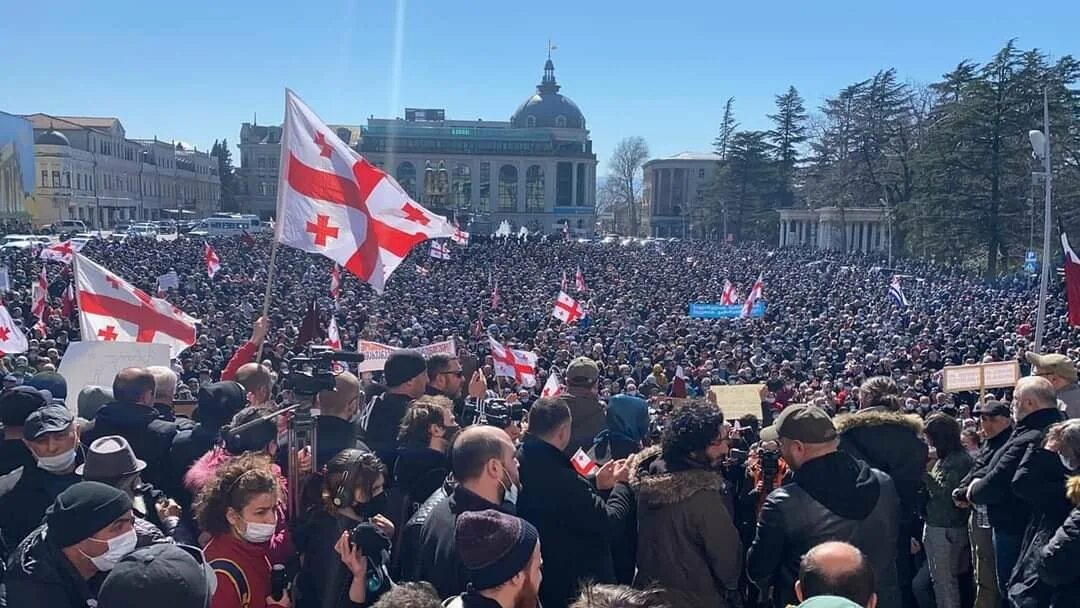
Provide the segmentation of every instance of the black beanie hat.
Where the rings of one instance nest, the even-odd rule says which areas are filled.
[[[421,374],[426,372],[427,368],[425,360],[421,354],[414,350],[396,350],[388,358],[384,367],[384,374],[387,386],[391,388],[399,386]]]
[[[201,422],[228,423],[246,404],[246,398],[244,389],[239,383],[231,381],[223,381],[205,385],[198,390],[198,415]]]
[[[37,390],[28,386],[18,386],[0,393],[0,422],[6,427],[22,427],[31,413],[47,404],[46,398]]]
[[[121,559],[110,572],[102,584],[98,596],[98,602],[101,607],[118,608],[152,605],[156,608],[203,608],[210,605],[210,589],[207,566],[194,556],[198,554],[198,549],[169,543],[160,543],[138,549]]]
[[[46,510],[45,521],[48,527],[47,538],[58,547],[62,548],[74,545],[92,536],[132,510],[132,501],[125,492],[103,483],[91,481],[84,481],[73,484],[59,494],[50,507]]]
[[[525,520],[493,509],[483,511],[465,512],[458,516],[455,526],[455,541],[458,554],[468,572],[469,580],[475,589],[480,590],[498,587],[526,568],[532,557],[534,549],[539,539],[537,529]]]

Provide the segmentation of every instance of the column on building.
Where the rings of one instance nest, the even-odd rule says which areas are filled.
[[[786,229],[787,221],[782,219],[781,219],[779,223],[779,235],[778,244],[781,248],[785,245],[784,240]]]

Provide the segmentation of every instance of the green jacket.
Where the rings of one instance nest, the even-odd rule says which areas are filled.
[[[942,460],[938,460],[924,477],[927,493],[926,513],[925,522],[927,526],[938,527],[965,527],[968,515],[966,509],[957,508],[953,502],[951,495],[954,489],[960,486],[962,480],[972,467],[974,461],[964,450],[957,450]]]

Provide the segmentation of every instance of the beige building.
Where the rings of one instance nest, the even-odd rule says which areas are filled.
[[[719,156],[709,153],[684,152],[670,157],[649,160],[643,166],[644,187],[643,192],[646,208],[642,218],[642,234],[654,237],[706,238],[710,235],[706,223],[707,211],[705,207],[709,187],[719,163]]]
[[[882,208],[855,208],[823,207],[814,209],[796,208],[779,210],[780,220],[779,246],[807,246],[815,249],[850,252],[887,251],[890,236],[886,210]]]
[[[35,190],[26,205],[36,225],[50,224],[65,219],[78,219],[95,228],[109,228],[119,223],[164,219],[175,216],[180,209],[201,217],[218,210],[220,203],[220,181],[217,174],[217,161],[206,153],[183,144],[149,140],[129,139],[120,120],[110,117],[71,117],[34,114],[25,117],[32,121],[35,135]]]

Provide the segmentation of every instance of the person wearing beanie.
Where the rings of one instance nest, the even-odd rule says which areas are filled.
[[[113,401],[113,395],[111,389],[107,387],[94,385],[88,385],[79,391],[77,399],[77,411],[79,418],[89,421],[94,419],[99,409],[107,403]]]
[[[454,533],[458,555],[467,571],[469,584],[466,592],[450,601],[450,608],[535,608],[538,604],[539,589],[542,581],[540,539],[536,528],[523,519],[494,510],[463,513],[457,520]]]
[[[208,608],[217,584],[216,576],[206,562],[201,550],[191,546],[168,544],[158,544],[138,549],[124,557],[109,573],[102,584],[98,596],[98,605],[102,608]]]
[[[194,428],[179,431],[174,441],[170,456],[170,475],[175,479],[182,479],[195,462],[214,448],[220,437],[220,432],[244,407],[246,399],[243,387],[235,381],[223,381],[202,386],[198,392],[198,405],[194,415],[196,422]],[[193,496],[192,492],[181,482],[173,495],[178,501],[185,513],[189,513]]]
[[[586,357],[579,357],[570,362],[565,371],[566,390],[558,397],[570,410],[573,421],[572,435],[563,453],[571,457],[580,448],[587,451],[591,448],[597,435],[607,430],[605,406],[599,401],[599,367],[593,360]]]
[[[399,350],[392,353],[385,362],[384,371],[387,391],[368,404],[363,439],[372,450],[386,461],[392,461],[393,455],[399,446],[398,433],[408,405],[413,400],[424,394],[428,379],[426,362],[421,354],[414,350]]]
[[[84,608],[93,604],[103,573],[110,571],[125,556],[136,548],[136,535],[133,527],[134,517],[130,498],[120,490],[98,482],[78,482],[60,493],[45,512],[44,522],[22,541],[11,556],[5,579],[8,606],[39,606],[53,608]]]
[[[18,386],[7,390],[0,394],[0,422],[3,426],[3,439],[0,443],[0,475],[5,475],[24,465],[35,466],[35,459],[23,440],[23,425],[30,414],[47,403],[46,399],[36,390],[30,387]]]
[[[9,548],[15,546],[40,524],[42,514],[62,491],[80,480],[74,471],[81,458],[79,450],[79,431],[69,410],[62,405],[47,404],[34,411],[27,417],[23,427],[23,440],[37,464],[20,467],[0,479],[0,525],[4,541]]]

